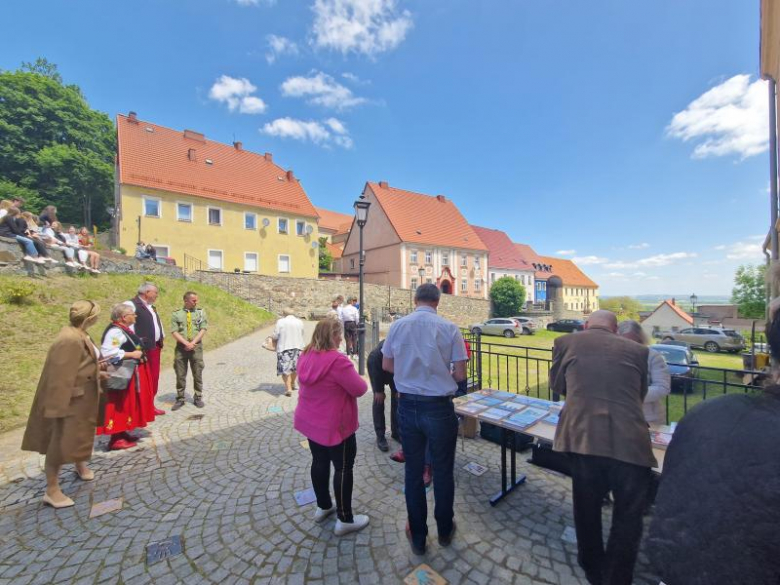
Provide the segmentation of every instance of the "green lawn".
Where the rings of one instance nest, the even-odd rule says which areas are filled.
[[[97,343],[109,321],[111,307],[115,304],[132,298],[144,278],[138,275],[102,275],[98,277],[54,277],[33,281],[26,277],[0,276],[0,351],[2,367],[0,371],[0,432],[23,425],[26,421],[32,399],[51,339],[68,321],[68,310],[72,302],[79,299],[89,299],[101,305],[101,319],[89,332]],[[191,289],[199,294],[199,305],[205,309],[209,318],[210,330],[204,342],[207,348],[213,348],[245,335],[274,320],[272,315],[215,287],[171,278],[153,277],[160,290],[157,306],[165,328],[169,331],[171,311],[181,307],[183,293]],[[6,299],[6,292],[15,287],[26,287],[31,283],[36,287],[28,303],[21,305],[10,304]],[[174,343],[167,343],[163,351],[162,364],[166,368],[172,363]]]
[[[481,359],[483,386],[531,395],[547,399],[549,395],[549,362],[552,348],[554,339],[565,334],[547,331],[539,331],[535,335],[518,337],[511,339],[495,336],[481,336],[482,354]],[[706,398],[710,398],[724,393],[722,383],[724,379],[723,373],[700,370],[699,377],[719,383],[715,384],[696,382],[692,392],[684,396],[680,394],[669,395],[668,408],[670,421],[676,421],[681,418],[686,409]],[[742,356],[722,353],[716,354],[693,350],[701,366],[729,369],[742,369]],[[728,373],[725,378],[727,383],[738,383],[742,380],[736,374]],[[726,393],[744,392],[742,388],[727,386]],[[478,364],[471,362],[472,377]]]

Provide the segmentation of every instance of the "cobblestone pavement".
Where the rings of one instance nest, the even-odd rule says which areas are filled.
[[[92,463],[97,479],[91,483],[79,482],[71,465],[62,472],[62,489],[76,501],[75,507],[59,511],[41,505],[44,484],[41,456],[19,452],[20,432],[0,436],[0,584],[98,583],[102,584],[237,583],[399,583],[423,561],[452,583],[585,584],[585,579],[576,562],[576,547],[561,539],[565,528],[572,525],[569,479],[521,462],[520,470],[529,480],[494,509],[487,500],[500,487],[498,446],[481,439],[459,441],[456,460],[456,536],[451,548],[439,548],[431,511],[428,553],[423,558],[412,555],[404,534],[403,467],[375,448],[371,418],[370,392],[361,399],[353,508],[370,515],[371,525],[361,532],[340,538],[333,536],[333,519],[319,526],[312,521],[315,505],[297,506],[293,494],[309,487],[309,453],[301,445],[302,438],[291,426],[296,398],[284,398],[282,385],[275,375],[275,356],[259,347],[268,332],[262,331],[206,354],[205,387],[206,409],[198,410],[191,405],[157,419],[138,448],[123,452],[105,452],[106,438],[97,441]],[[184,553],[148,566],[146,544],[180,534]],[[122,496],[124,509],[90,519],[91,505]],[[174,400],[174,374],[169,368],[161,376],[161,397],[165,402]],[[479,478],[461,468],[472,460],[490,468]],[[636,583],[659,583],[643,573],[648,567],[642,554]]]

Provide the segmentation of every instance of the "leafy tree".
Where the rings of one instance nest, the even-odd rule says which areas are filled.
[[[25,207],[33,211],[44,205],[56,205],[61,221],[106,227],[110,220],[106,207],[113,206],[113,166],[116,138],[113,122],[107,115],[90,108],[77,85],[64,85],[55,65],[39,58],[35,63],[26,63],[16,72],[0,71],[0,193],[20,193],[25,199]]]
[[[737,268],[734,279],[735,286],[732,291],[732,302],[738,306],[738,313],[740,317],[748,319],[760,319],[765,317],[766,302],[765,298],[766,274],[766,265],[755,266],[751,265],[744,265]]]
[[[643,305],[637,300],[631,297],[625,296],[602,298],[599,303],[601,309],[610,311],[616,314],[618,321],[631,320],[639,321],[639,314],[643,309]]]
[[[496,317],[509,317],[518,314],[521,310],[526,298],[526,292],[524,287],[515,279],[507,276],[498,279],[492,286],[490,290],[490,295],[493,306],[493,315]]]
[[[325,245],[327,241],[327,237],[319,237],[319,270],[322,272],[328,272],[332,269],[332,265],[333,259],[332,255]]]

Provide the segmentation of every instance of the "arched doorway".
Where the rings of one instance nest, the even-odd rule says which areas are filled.
[[[452,286],[450,281],[448,280],[442,280],[440,283],[440,288],[442,293],[445,294],[452,294]]]

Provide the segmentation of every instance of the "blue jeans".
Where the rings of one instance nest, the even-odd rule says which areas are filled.
[[[38,253],[36,249],[32,240],[23,236],[16,235],[15,238],[17,242],[22,246],[25,251],[25,254],[33,257],[37,257]]]
[[[405,494],[409,524],[415,546],[424,548],[427,534],[427,502],[423,479],[423,468],[426,457],[426,446],[429,450],[433,471],[435,504],[434,515],[440,536],[448,536],[453,529],[454,473],[454,463],[458,425],[452,402],[448,400],[429,401],[424,398],[401,393],[399,401],[398,414],[405,460]]]

